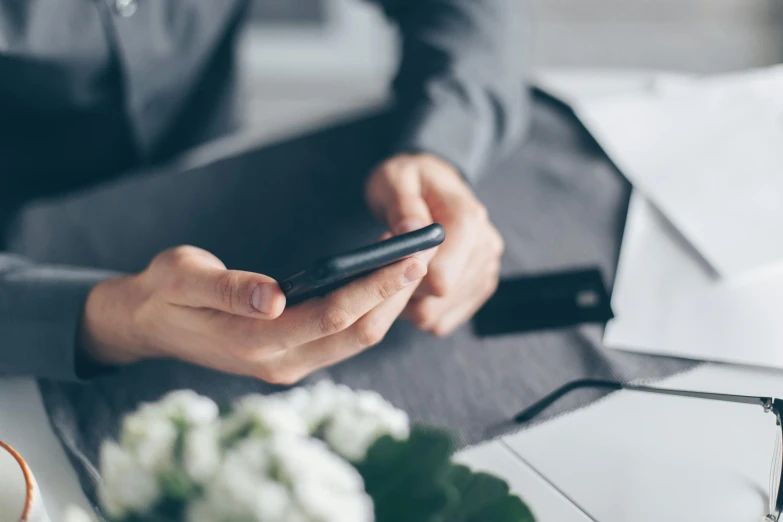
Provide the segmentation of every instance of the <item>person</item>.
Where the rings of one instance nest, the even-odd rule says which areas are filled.
[[[526,102],[522,59],[523,19],[520,0],[375,0],[399,27],[402,38],[402,60],[394,82],[394,127],[386,158],[366,177],[366,204],[394,235],[438,221],[446,228],[447,239],[438,249],[391,265],[325,296],[289,308],[275,279],[262,274],[228,269],[215,255],[187,244],[161,252],[138,274],[117,274],[88,268],[46,265],[8,253],[0,253],[0,374],[27,375],[63,380],[80,380],[102,372],[107,367],[167,356],[227,372],[252,376],[271,383],[293,383],[319,368],[343,360],[377,343],[400,315],[433,335],[446,336],[472,316],[497,286],[503,241],[471,187],[490,163],[519,142],[526,122]],[[0,181],[4,187],[0,205],[9,216],[24,201],[75,190],[166,159],[191,146],[237,128],[233,48],[247,5],[244,1],[44,0],[0,0]]]

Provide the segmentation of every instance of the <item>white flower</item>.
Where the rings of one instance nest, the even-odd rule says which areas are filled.
[[[288,431],[293,431],[286,427],[293,422],[288,420],[291,411],[295,411],[299,419],[303,420],[307,430],[311,435],[322,436],[335,452],[353,462],[361,462],[366,456],[367,450],[380,436],[389,435],[398,440],[407,440],[410,429],[409,420],[406,413],[396,408],[374,391],[353,391],[349,387],[324,380],[309,389],[297,388],[277,395],[271,398],[253,398],[260,403],[258,408],[262,409],[263,400],[276,402],[283,405],[287,412],[285,419],[272,419],[270,414],[268,423],[270,430],[277,426]]]
[[[214,476],[218,469],[222,458],[217,423],[195,427],[187,433],[184,445],[183,462],[186,473],[190,479],[198,483],[202,483]]]
[[[153,472],[141,465],[135,457],[125,449],[114,442],[108,441],[101,446],[100,465],[102,473],[102,482],[100,492],[101,504],[110,516],[119,518],[130,512],[143,513],[149,510],[159,498],[160,492],[157,477]]]
[[[375,392],[369,391],[355,391],[349,397],[341,396],[331,415],[321,421],[324,426],[323,436],[331,448],[351,462],[359,462],[364,459],[370,446],[382,436],[388,435],[398,440],[406,440],[409,435],[410,426],[407,414],[391,405]]]
[[[281,520],[291,507],[291,496],[285,487],[263,474],[257,473],[248,467],[245,462],[239,459],[228,459],[206,492],[205,498],[208,508],[198,508],[190,515],[189,522],[196,522],[192,520],[209,513],[212,518],[210,522],[244,520],[259,522],[275,522]]]
[[[257,522],[275,522],[282,519],[291,506],[290,494],[285,487],[268,475],[271,462],[268,445],[264,439],[249,439],[239,442],[226,456],[213,480],[207,484],[204,500],[194,505],[188,512],[188,522],[208,521],[213,522],[232,522],[236,520],[245,520]]]
[[[160,472],[171,468],[174,464],[174,447],[179,429],[194,428],[212,423],[218,418],[218,407],[212,400],[188,390],[180,390],[168,394],[156,403],[144,403],[133,413],[123,419],[120,440],[121,444],[135,455],[140,465],[149,470]]]
[[[277,437],[271,441],[271,451],[280,472],[293,487],[293,493],[302,510],[314,520],[322,522],[365,522],[373,519],[373,503],[365,492],[362,479],[355,468],[330,451],[322,442],[316,439],[302,438]]]
[[[65,510],[62,518],[62,522],[96,522],[96,518],[80,508],[73,506],[68,506]]]
[[[101,452],[102,485],[100,491],[101,502],[108,515],[115,518],[147,513],[161,498],[160,479],[168,472],[182,472],[197,487],[186,511],[186,522],[373,522],[373,505],[358,472],[350,463],[363,461],[370,446],[383,435],[405,440],[409,435],[409,422],[406,414],[370,391],[355,392],[345,386],[324,381],[309,389],[299,388],[273,396],[250,395],[238,400],[229,416],[221,418],[214,402],[191,391],[172,392],[156,403],[147,403],[123,420],[119,443],[105,442]],[[176,452],[178,441],[183,444],[181,456]]]
[[[250,424],[253,428],[250,432],[252,436],[270,436],[275,433],[283,432],[304,437],[309,432],[302,416],[286,402],[275,396],[266,396],[254,394],[246,396],[235,403],[232,414],[223,422],[225,435],[233,433]]]
[[[289,512],[286,515],[282,520],[284,522],[311,522],[311,519],[299,509],[294,509]]]
[[[190,426],[196,426],[210,423],[216,420],[219,414],[219,409],[216,403],[209,398],[198,394],[191,390],[179,390],[171,392],[164,396],[157,405],[165,412],[166,416],[174,420],[182,421]]]
[[[363,480],[354,467],[332,452],[327,447],[322,441],[311,438],[288,437],[278,436],[271,440],[269,452],[273,456],[281,474],[291,483],[295,484],[301,480],[315,480],[324,482],[326,488],[337,493],[358,491],[363,489]]]
[[[367,450],[380,436],[389,435],[398,440],[406,440],[409,435],[409,420],[405,412],[396,408],[374,391],[354,391],[346,386],[322,380],[310,389],[298,388],[273,396],[250,395],[237,402],[232,417],[224,423],[228,433],[237,433],[251,421],[257,429],[251,433],[267,436],[281,431],[300,435],[308,434],[324,437],[327,443],[338,453],[352,462],[361,462],[366,456]]]
[[[201,498],[191,502],[188,506],[186,512],[186,522],[222,522],[218,515],[214,510],[211,503],[206,499]]]
[[[278,432],[266,437],[253,437],[239,441],[234,447],[228,450],[215,476],[205,484],[204,497],[188,508],[187,522],[233,522],[237,520],[252,522],[371,522],[373,518],[372,501],[364,490],[362,479],[353,467],[328,449],[321,441],[284,432]]]
[[[312,395],[310,389],[305,387],[296,387],[286,392],[278,394],[275,397],[286,402],[291,408],[302,416],[304,416],[305,411],[312,403]]]
[[[352,401],[354,393],[351,389],[344,385],[336,384],[330,381],[324,380],[312,387],[310,391],[310,401],[300,410],[310,428],[311,432],[319,428],[341,405]],[[293,392],[286,392],[289,394]]]
[[[250,469],[257,473],[265,472],[271,465],[271,457],[269,451],[269,445],[267,439],[257,439],[251,438],[242,441],[233,448],[226,458],[226,462],[230,464],[236,460],[241,462]]]
[[[174,447],[177,436],[177,430],[175,426],[169,419],[152,415],[142,411],[128,416],[122,422],[121,442],[124,447],[134,453],[140,465],[150,470],[159,471],[170,468],[174,463]]]
[[[373,520],[373,504],[370,496],[353,494],[336,494],[321,481],[303,480],[293,486],[296,499],[304,512],[308,514],[311,520],[316,520],[320,522],[365,522]]]

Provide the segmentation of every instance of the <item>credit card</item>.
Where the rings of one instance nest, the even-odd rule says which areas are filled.
[[[476,314],[473,321],[474,329],[478,336],[488,336],[572,327],[576,325],[592,323],[604,324],[613,317],[609,297],[599,268],[583,268],[571,270],[502,278],[495,293]]]

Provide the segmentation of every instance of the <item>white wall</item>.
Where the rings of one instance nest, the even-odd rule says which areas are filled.
[[[783,62],[783,0],[529,0],[532,29],[531,43],[533,63],[538,66],[635,67],[672,69],[696,72],[715,72]]]

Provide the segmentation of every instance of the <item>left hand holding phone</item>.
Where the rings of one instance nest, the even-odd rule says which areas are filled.
[[[285,309],[285,298],[276,281],[264,275],[230,270],[214,255],[197,247],[181,246],[162,252],[139,274],[107,280],[94,287],[86,301],[81,325],[80,346],[82,356],[100,364],[111,365],[129,364],[149,358],[176,358],[225,372],[252,376],[271,383],[291,384],[320,368],[334,364],[378,343],[405,307],[416,287],[413,283],[426,276],[427,266],[418,256],[405,259],[367,275],[323,297],[309,300],[295,307]]]

